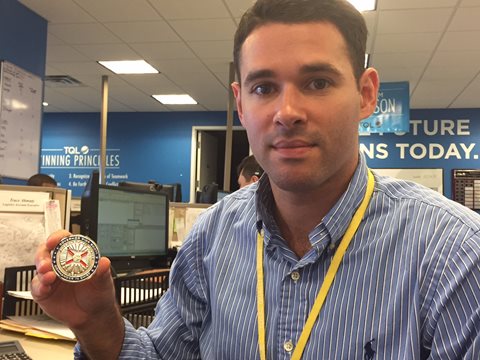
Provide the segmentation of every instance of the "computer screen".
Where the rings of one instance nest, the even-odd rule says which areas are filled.
[[[82,197],[82,224],[81,233],[88,236],[98,244],[102,256],[106,256],[111,260],[114,271],[120,273],[168,266],[168,209],[169,203],[167,194],[160,192],[154,192],[123,187],[101,185],[94,181],[84,193]]]

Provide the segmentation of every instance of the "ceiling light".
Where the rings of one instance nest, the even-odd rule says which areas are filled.
[[[376,0],[347,0],[359,11],[371,11],[376,10]]]
[[[47,107],[49,105],[48,102],[44,102],[41,104],[45,107]]]
[[[159,71],[154,68],[144,60],[134,60],[130,61],[127,60],[123,61],[98,61],[98,63],[102,65],[116,74],[144,74],[159,73]]]
[[[172,94],[168,95],[152,95],[153,98],[165,105],[182,105],[193,104],[197,104],[197,103],[193,98],[186,94],[180,94],[178,95]]]

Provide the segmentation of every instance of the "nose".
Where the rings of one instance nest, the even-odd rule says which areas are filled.
[[[290,127],[300,125],[306,121],[306,115],[301,91],[292,85],[285,85],[277,99],[277,105],[273,121],[280,126]]]

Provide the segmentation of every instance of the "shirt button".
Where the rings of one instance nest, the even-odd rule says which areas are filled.
[[[296,282],[297,281],[300,279],[300,275],[298,271],[293,271],[291,274],[291,279]]]
[[[336,246],[336,244],[334,243],[332,243],[328,246],[330,250],[334,250]]]
[[[290,352],[294,349],[293,341],[289,340],[284,343],[284,347],[285,351]]]

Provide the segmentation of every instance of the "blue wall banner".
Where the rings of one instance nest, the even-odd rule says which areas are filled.
[[[154,181],[161,184],[181,183],[182,199],[188,203],[190,190],[190,167],[192,126],[217,126],[226,124],[226,112],[165,112],[163,113],[110,113],[107,139],[106,184],[114,186],[123,181],[142,182]],[[72,190],[72,196],[80,197],[93,170],[99,168],[100,152],[100,115],[96,113],[45,113],[44,117],[41,156],[41,172],[54,177],[60,187]]]
[[[359,125],[359,133],[380,133],[405,132],[409,131],[410,110],[409,101],[409,82],[392,82],[390,83],[381,83],[378,95],[376,108],[374,114],[368,118],[361,121]]]

